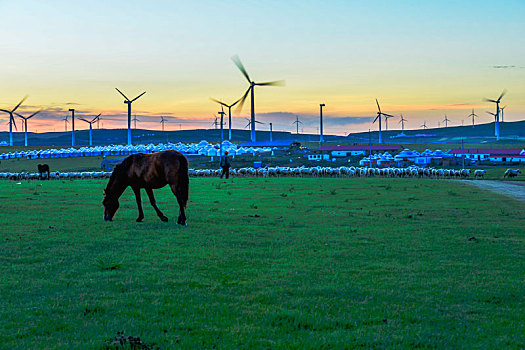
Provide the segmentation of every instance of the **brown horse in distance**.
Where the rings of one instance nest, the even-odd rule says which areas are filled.
[[[169,185],[178,202],[180,208],[177,224],[186,225],[185,209],[187,204],[189,188],[188,161],[184,155],[176,151],[163,151],[151,154],[136,154],[128,157],[115,167],[104,192],[104,220],[111,221],[119,207],[119,203],[118,199],[129,185],[134,192],[138,208],[139,215],[136,221],[141,222],[144,217],[142,207],[140,189],[144,188],[149,198],[151,204],[162,221],[168,221],[168,219],[160,210],[157,206],[153,192],[153,189],[157,189]]]

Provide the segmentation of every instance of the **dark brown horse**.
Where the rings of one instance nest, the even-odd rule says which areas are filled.
[[[141,201],[140,189],[144,188],[149,198],[151,204],[162,221],[168,221],[168,219],[158,208],[154,197],[153,190],[163,187],[168,184],[177,199],[180,209],[177,224],[186,225],[185,209],[187,204],[189,187],[188,166],[188,162],[185,156],[179,152],[175,151],[163,151],[158,153],[148,154],[138,154],[132,155],[126,158],[114,168],[104,193],[104,220],[111,221],[119,207],[118,199],[129,185],[132,188],[135,194],[139,215],[136,221],[141,222],[144,217]]]
[[[39,164],[37,165],[40,175],[40,179],[43,179],[44,175],[44,173],[47,173],[46,179],[47,178],[49,181],[50,173],[49,165],[47,164]]]

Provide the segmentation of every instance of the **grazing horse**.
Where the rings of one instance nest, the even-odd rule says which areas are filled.
[[[50,175],[49,165],[47,164],[38,164],[38,171],[40,174],[39,178],[41,179],[45,176],[42,175],[45,173],[47,173],[47,178],[49,181]]]
[[[188,161],[184,155],[179,152],[169,150],[150,154],[135,154],[126,158],[114,168],[104,193],[104,220],[111,221],[119,207],[119,198],[127,187],[130,186],[134,192],[138,208],[139,215],[136,221],[141,222],[144,217],[141,201],[140,189],[144,188],[154,209],[161,220],[166,222],[168,219],[158,208],[154,197],[153,190],[169,185],[178,202],[180,209],[177,224],[186,225],[185,209],[187,204],[189,187],[188,165]]]

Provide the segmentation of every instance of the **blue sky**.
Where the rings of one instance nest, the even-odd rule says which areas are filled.
[[[179,1],[110,1],[74,2],[0,1],[0,11],[7,16],[1,24],[0,59],[4,69],[0,71],[0,109],[15,105],[25,94],[29,94],[26,111],[43,106],[51,111],[43,114],[33,125],[42,131],[63,126],[60,121],[69,102],[77,103],[81,112],[108,115],[105,127],[125,127],[125,121],[119,122],[119,116],[125,113],[125,107],[114,88],[118,87],[130,95],[149,91],[133,108],[144,120],[142,127],[161,127],[156,120],[161,114],[173,118],[172,128],[179,128],[174,120],[184,120],[189,128],[203,124],[190,121],[211,121],[218,108],[208,100],[210,96],[232,101],[241,96],[248,84],[229,58],[236,53],[240,56],[252,78],[257,81],[286,79],[286,86],[256,89],[256,111],[262,121],[273,118],[274,128],[293,131],[289,118],[298,115],[305,120],[305,132],[316,132],[315,118],[320,101],[326,103],[326,119],[335,118],[331,132],[340,133],[376,128],[365,119],[376,114],[375,97],[379,99],[385,112],[406,117],[408,128],[417,128],[426,119],[428,125],[442,119],[445,112],[457,126],[472,107],[486,115],[479,122],[489,122],[490,116],[483,111],[492,107],[482,101],[482,97],[497,97],[504,88],[508,89],[506,120],[522,120],[525,110],[525,61],[525,1],[490,2],[486,1],[397,1],[327,1],[200,1],[196,4]],[[242,128],[250,107],[247,102],[237,126]]]

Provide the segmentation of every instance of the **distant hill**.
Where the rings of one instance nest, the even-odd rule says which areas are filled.
[[[132,140],[133,144],[164,143],[168,141],[172,143],[182,142],[186,143],[206,140],[209,142],[220,142],[220,130],[212,129],[181,130],[179,131],[164,131],[140,129],[132,129]],[[66,132],[28,133],[28,146],[47,146],[62,147],[71,146],[71,131]],[[127,142],[127,129],[93,129],[93,145],[124,144]],[[305,142],[314,142],[319,140],[319,135],[303,134],[296,135],[289,132],[285,132],[273,131],[273,140],[281,140]],[[232,141],[236,143],[250,141],[250,130],[242,130],[232,129]],[[75,134],[76,146],[89,145],[89,130],[77,130]],[[24,133],[20,132],[15,132],[13,139],[15,146],[24,146]],[[257,140],[262,141],[270,139],[269,131],[257,131]],[[328,141],[334,141],[345,142],[346,138],[342,136],[331,136],[329,135],[324,137]],[[9,132],[0,132],[0,141],[9,141]],[[228,132],[225,129],[224,134],[226,140]]]
[[[461,143],[462,138],[465,142],[474,143],[491,143],[496,142],[494,135],[494,123],[471,126],[463,126],[422,129],[405,131],[405,136],[400,136],[400,130],[382,131],[383,143],[404,144],[427,143]],[[168,141],[173,143],[182,142],[197,142],[204,140],[211,142],[220,142],[220,130],[214,129],[205,129],[170,131],[164,131],[140,129],[132,129],[132,135],[133,143],[164,143]],[[42,146],[53,147],[65,147],[71,145],[71,132],[28,133],[28,145],[34,147]],[[94,129],[93,134],[93,145],[123,144],[127,143],[127,129]],[[521,143],[525,142],[525,121],[507,122],[500,124],[500,134],[506,143],[512,142]],[[352,133],[347,136],[324,135],[326,142],[349,143],[368,143],[370,138],[373,144],[378,142],[378,130],[369,132]],[[320,135],[308,134],[294,134],[289,132],[273,131],[273,140],[299,141],[303,143],[317,143]],[[232,129],[232,142],[243,142],[250,141],[250,130]],[[89,144],[89,130],[80,130],[75,132],[76,146],[83,146]],[[24,145],[24,132],[14,132],[14,146],[20,146]],[[257,141],[269,140],[269,131],[257,131]],[[9,140],[9,132],[0,132],[0,142]],[[223,135],[227,136],[226,129]]]
[[[490,143],[497,142],[494,133],[494,123],[483,124],[475,125],[475,127],[469,126],[462,126],[421,129],[415,130],[405,130],[405,136],[401,135],[401,130],[391,130],[382,132],[383,143],[407,144],[420,143],[461,143],[462,138],[465,142],[474,143]],[[519,121],[517,122],[510,122],[500,123],[500,139],[507,143],[512,142],[521,143],[525,143],[525,121]],[[350,133],[347,138],[349,142],[369,142],[369,132]],[[370,134],[371,142],[376,143],[378,139],[378,131],[372,131]]]

